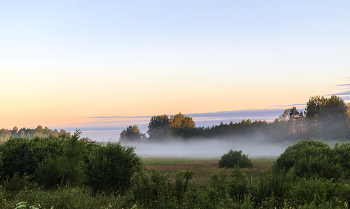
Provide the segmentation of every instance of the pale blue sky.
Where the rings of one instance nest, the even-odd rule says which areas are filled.
[[[199,113],[270,108],[274,106],[305,103],[312,95],[330,95],[336,93],[349,101],[350,94],[345,84],[350,84],[350,1],[200,1],[0,1],[0,95],[6,103],[2,105],[0,113],[3,117],[1,127],[48,125],[52,126],[90,122],[83,118],[103,116],[130,116],[186,113]]]

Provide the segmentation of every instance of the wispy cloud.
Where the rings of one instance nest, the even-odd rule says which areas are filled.
[[[146,116],[142,115],[144,116],[102,116],[88,117],[85,118],[100,118],[102,119],[103,118],[109,119],[110,118],[149,118],[153,116]]]
[[[342,89],[346,89],[346,90],[341,92],[330,94],[324,95],[326,96],[330,96],[335,95],[340,96],[343,100],[347,101],[350,100],[350,90],[347,89],[350,89],[350,83],[346,83],[344,84],[335,85],[335,86],[342,87]],[[349,79],[350,81],[350,78],[348,78]]]
[[[335,85],[341,87],[346,87],[350,88],[350,84],[341,84],[339,85]]]

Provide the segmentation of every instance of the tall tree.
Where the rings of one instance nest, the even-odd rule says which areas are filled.
[[[44,131],[41,125],[37,126],[37,128],[35,130],[34,136],[37,137],[35,136],[42,137],[43,135],[43,131]]]
[[[305,109],[306,113],[306,117],[309,119],[313,119],[319,117],[322,109],[325,103],[326,99],[322,96],[312,96],[314,97],[310,97],[308,102],[307,103],[307,107]]]
[[[165,115],[152,116],[152,118],[150,120],[147,133],[149,134],[149,140],[164,140],[169,134],[170,124],[170,120],[168,116],[164,114]]]
[[[171,116],[170,119],[170,126],[172,134],[176,136],[184,137],[188,137],[192,136],[192,132],[195,126],[195,122],[193,121],[192,117],[186,116],[180,113],[173,116]]]
[[[137,125],[133,125],[135,126],[128,126],[126,130],[123,130],[120,134],[120,141],[136,141],[145,140],[145,134],[140,133],[140,131]]]
[[[43,130],[43,136],[46,137],[50,136],[52,134],[52,130],[50,129],[46,126]]]
[[[15,126],[11,132],[11,135],[14,137],[16,137],[18,132],[18,128]]]
[[[320,114],[322,126],[322,134],[324,138],[330,138],[345,139],[345,129],[347,128],[348,124],[348,117],[347,113],[348,109],[348,106],[340,97],[333,95],[331,97],[325,100],[323,107],[321,110]]]
[[[58,137],[59,135],[59,133],[57,129],[55,129],[52,134],[54,137]]]
[[[307,106],[305,109],[305,114],[308,126],[307,124],[307,127],[308,133],[310,136],[308,137],[318,137],[320,136],[316,133],[319,133],[320,127],[320,116],[321,110],[323,107],[327,99],[322,96],[312,96],[314,97],[310,97],[308,102],[307,103],[306,102]]]

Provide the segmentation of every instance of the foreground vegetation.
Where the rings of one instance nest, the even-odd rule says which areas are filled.
[[[19,138],[12,138],[0,146],[0,177],[1,181],[0,194],[0,208],[135,208],[315,208],[347,208],[350,198],[350,187],[346,182],[349,177],[350,165],[350,143],[337,145],[333,148],[322,142],[310,140],[300,142],[287,148],[278,158],[271,158],[249,159],[245,155],[244,160],[253,165],[242,169],[237,166],[233,168],[219,168],[219,162],[232,153],[236,155],[244,155],[237,151],[231,151],[220,159],[162,158],[141,158],[135,154],[133,148],[124,147],[119,144],[110,144],[104,145],[92,142],[81,137],[78,130],[73,136],[65,136],[27,139]]]

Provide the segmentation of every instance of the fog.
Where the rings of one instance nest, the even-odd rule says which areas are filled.
[[[142,142],[134,143],[130,142],[126,143],[122,143],[122,145],[130,146],[136,148],[135,151],[139,156],[144,157],[195,157],[208,158],[221,157],[222,155],[227,153],[230,149],[235,150],[242,150],[242,154],[247,154],[251,157],[262,157],[279,156],[285,150],[286,146],[282,145],[274,145],[261,142],[257,140],[247,139],[242,139],[238,140],[230,141],[217,140],[213,139],[193,140],[184,141],[178,140],[172,140],[168,142],[163,142],[159,143],[153,142]]]

